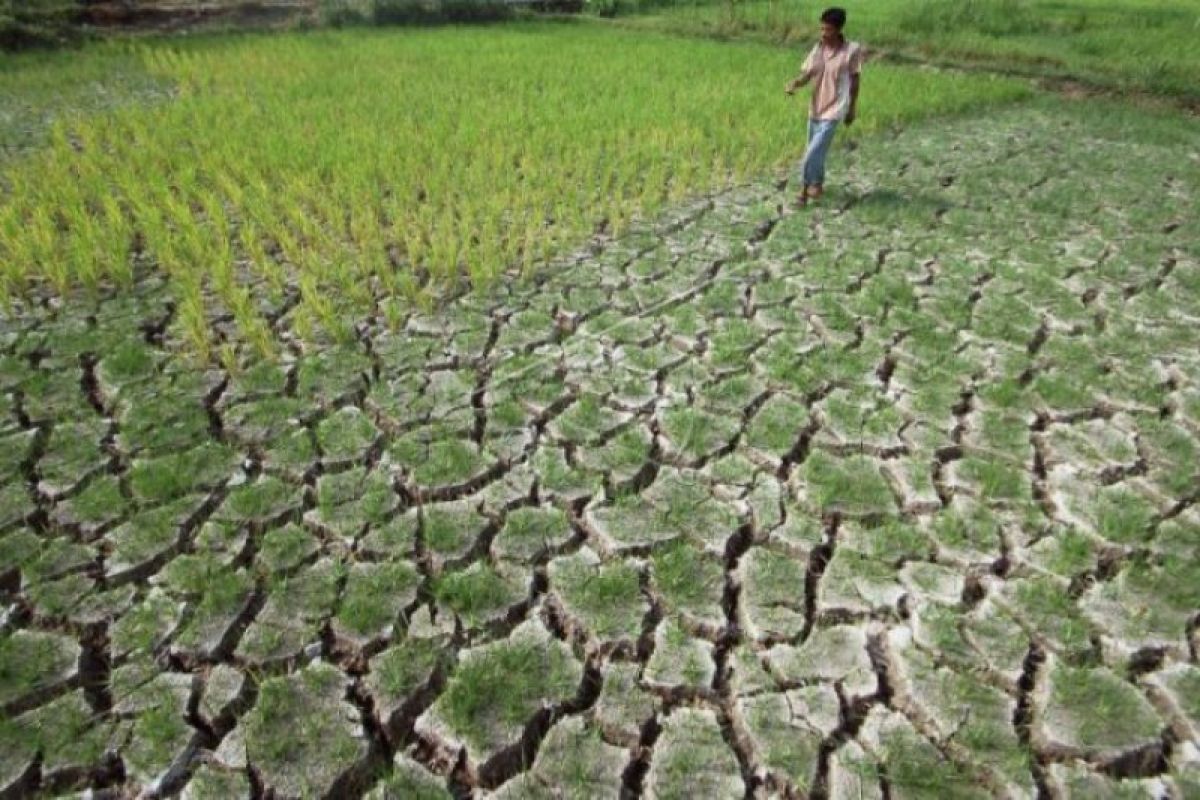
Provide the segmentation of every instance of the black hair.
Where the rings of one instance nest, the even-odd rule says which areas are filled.
[[[823,23],[828,23],[833,25],[839,29],[843,28],[846,22],[847,15],[845,9],[838,7],[827,8],[821,15],[820,20]]]

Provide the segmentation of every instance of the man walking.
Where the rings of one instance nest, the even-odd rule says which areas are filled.
[[[849,125],[855,120],[863,49],[859,43],[848,41],[842,34],[847,15],[843,8],[829,8],[821,14],[821,37],[804,60],[800,76],[790,82],[784,90],[789,95],[810,82],[814,83],[810,102],[807,146],[803,162],[803,189],[797,201],[800,206],[820,198],[823,191],[826,156],[839,121]]]

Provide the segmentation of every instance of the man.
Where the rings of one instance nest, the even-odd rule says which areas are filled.
[[[855,120],[863,51],[859,43],[846,40],[842,33],[847,15],[843,8],[829,8],[821,14],[821,39],[808,54],[803,64],[800,76],[790,82],[784,90],[789,95],[810,82],[814,83],[809,111],[808,138],[803,164],[803,187],[797,204],[804,205],[819,198],[823,192],[826,156],[839,121],[849,125]]]

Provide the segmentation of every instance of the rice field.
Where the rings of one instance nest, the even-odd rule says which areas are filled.
[[[168,275],[179,306],[178,322],[196,354],[209,359],[214,351],[208,318],[232,314],[240,339],[267,355],[277,348],[255,297],[301,292],[294,314],[302,338],[351,336],[354,321],[370,313],[399,313],[390,300],[419,304],[456,287],[486,287],[501,274],[529,272],[601,230],[619,234],[635,216],[651,217],[670,203],[782,168],[797,152],[804,109],[781,94],[795,56],[758,45],[723,46],[572,25],[535,24],[497,29],[421,30],[400,33],[336,32],[146,47],[138,53],[148,77],[174,87],[171,103],[128,104],[101,114],[59,117],[44,148],[10,166],[0,217],[0,301],[17,302],[42,287],[58,293],[130,285],[140,267]],[[1023,96],[1029,90],[1012,80],[880,67],[873,77],[878,95],[859,123],[864,134],[886,129],[925,113],[947,114]]]
[[[586,22],[152,39],[1,62],[0,86],[19,98],[0,126],[9,149],[0,165],[4,310],[0,312],[0,797],[622,799],[1200,797],[1200,237],[1200,146],[1192,118],[1124,103],[1039,94],[1017,79],[868,63],[858,124],[839,132],[824,199],[801,210],[793,204],[805,110],[781,91],[800,55],[772,46],[676,38]]]

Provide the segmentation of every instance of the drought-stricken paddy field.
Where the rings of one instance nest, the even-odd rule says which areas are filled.
[[[1102,102],[1044,97],[875,130],[833,156],[830,192],[819,207],[798,211],[778,174],[715,179],[623,225],[569,239],[528,270],[398,305],[375,283],[330,332],[296,312],[320,300],[289,270],[275,288],[253,259],[235,258],[232,283],[198,280],[208,360],[181,318],[190,284],[144,257],[118,287],[21,289],[0,327],[0,793],[13,796],[92,790],[101,796],[400,797],[1190,797],[1200,793],[1200,250],[1196,227],[1200,155],[1191,120]],[[273,345],[265,356],[221,293],[239,287]],[[192,209],[205,236],[221,241],[202,202]]]

